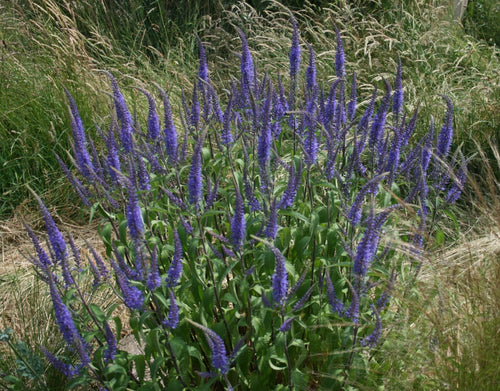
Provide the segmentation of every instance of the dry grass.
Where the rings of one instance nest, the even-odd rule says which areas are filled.
[[[29,259],[34,254],[33,245],[23,227],[20,215],[16,213],[14,217],[1,223],[0,228],[1,258],[0,265],[0,306],[1,310],[0,325],[0,331],[9,328],[13,331],[13,342],[20,340],[41,357],[40,347],[43,346],[53,352],[64,349],[65,344],[54,320],[52,302],[47,285],[38,278]],[[61,231],[72,235],[76,244],[82,251],[82,258],[89,256],[88,243],[102,253],[103,245],[97,233],[97,224],[83,226],[75,223],[63,223],[56,211],[51,211]],[[88,273],[78,275],[82,291],[93,292],[88,298],[88,302],[99,303],[103,309],[109,308],[116,300],[110,288],[101,288],[96,291],[91,288],[93,277]],[[40,240],[44,242],[46,238],[43,221],[38,212],[34,213],[25,209],[22,214],[24,219],[35,231]],[[0,348],[0,353],[5,361],[0,367],[0,372],[15,374],[16,366],[11,352],[6,343],[1,343]],[[126,327],[127,320],[123,306],[116,309],[115,314],[121,317]],[[56,372],[46,366],[45,380],[50,382],[51,376],[56,376]],[[26,382],[27,389],[34,389],[32,383]]]
[[[448,249],[432,252],[425,261],[417,285],[409,292],[400,292],[395,295],[398,306],[395,327],[383,348],[386,355],[386,380],[388,389],[409,390],[497,390],[500,383],[500,265],[500,187],[492,162],[484,160],[485,170],[492,175],[482,178],[483,184],[470,177],[465,203],[472,206],[467,216],[462,216],[460,220],[473,222],[474,226]],[[491,144],[492,153],[498,157],[496,144]],[[479,155],[486,155],[479,147]],[[500,158],[497,165],[500,169]]]

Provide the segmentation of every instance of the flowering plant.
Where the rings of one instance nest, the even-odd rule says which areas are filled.
[[[153,93],[140,89],[149,105],[146,127],[131,115],[115,77],[108,73],[116,112],[107,130],[97,129],[104,149],[99,150],[85,131],[76,104],[68,91],[76,174],[59,158],[60,166],[87,208],[103,217],[100,233],[105,247],[105,258],[91,247],[85,263],[73,240],[60,232],[41,199],[37,197],[49,238],[48,254],[30,228],[26,226],[38,255],[32,259],[41,277],[49,286],[57,323],[68,347],[64,357],[44,350],[45,357],[68,378],[70,387],[95,383],[104,389],[268,389],[278,387],[340,389],[362,377],[370,356],[362,353],[379,344],[383,328],[382,322],[400,266],[394,242],[405,243],[417,269],[429,224],[428,217],[444,201],[457,201],[467,174],[465,161],[451,154],[453,106],[451,100],[444,96],[447,108],[444,124],[437,133],[433,122],[420,140],[409,142],[416,135],[417,110],[408,119],[404,107],[401,62],[393,86],[385,79],[381,101],[376,87],[367,102],[358,103],[356,75],[347,76],[341,32],[336,32],[335,80],[327,88],[316,80],[314,48],[308,44],[308,63],[302,80],[300,35],[294,17],[289,75],[260,75],[243,31],[239,31],[242,47],[240,76],[222,100],[211,80],[204,48],[199,40],[199,69],[190,100],[184,97],[179,115],[175,117],[167,92],[155,84],[163,106],[163,122],[159,119]],[[116,297],[116,304],[106,309],[91,302],[92,292],[108,288]],[[132,333],[143,352],[129,353],[119,345],[124,329]],[[89,269],[94,279],[90,293],[81,290],[80,277]],[[114,311],[118,303],[128,307],[128,327]],[[412,230],[400,234],[401,218],[412,221]]]

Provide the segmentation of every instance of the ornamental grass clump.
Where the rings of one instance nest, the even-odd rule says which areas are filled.
[[[128,326],[144,352],[131,354],[120,347],[122,320],[112,312],[87,303],[88,292],[81,292],[75,275],[85,266],[73,244],[68,245],[38,197],[49,235],[48,254],[28,227],[37,255],[33,260],[41,278],[49,284],[58,324],[68,345],[63,359],[45,349],[46,358],[67,376],[71,386],[93,384],[104,389],[273,389],[279,385],[295,388],[341,389],[350,384],[368,382],[365,375],[373,352],[384,332],[384,319],[392,289],[403,266],[418,272],[425,239],[439,211],[447,201],[457,201],[466,177],[466,160],[452,150],[453,102],[444,96],[447,109],[443,127],[438,135],[431,130],[415,141],[417,114],[405,112],[402,83],[404,72],[399,61],[394,81],[385,80],[382,98],[375,86],[370,97],[358,97],[356,75],[346,76],[344,47],[340,31],[336,30],[335,81],[317,81],[315,49],[307,44],[308,67],[301,70],[301,38],[293,15],[289,73],[274,75],[260,72],[243,30],[238,31],[242,46],[240,74],[226,89],[212,84],[207,64],[207,53],[199,39],[200,66],[191,94],[185,94],[179,112],[174,112],[165,89],[155,85],[151,91],[140,89],[149,106],[143,126],[140,114],[132,116],[115,78],[108,72],[115,109],[107,132],[100,131],[102,149],[96,148],[85,132],[75,103],[69,92],[75,174],[59,159],[82,202],[103,218],[100,232],[105,248],[104,260],[94,253],[86,268],[97,265],[95,291],[106,285],[129,310]],[[164,106],[163,122],[157,114],[156,94]],[[403,265],[400,248],[405,248],[412,261]]]

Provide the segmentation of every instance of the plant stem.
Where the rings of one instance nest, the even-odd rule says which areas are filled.
[[[231,333],[224,315],[224,312],[222,308],[217,288],[215,277],[213,270],[212,263],[208,256],[207,257],[206,264],[207,264],[210,276],[213,286],[214,290],[214,294],[216,301],[216,305],[219,312],[222,318],[226,331],[228,338],[228,342],[231,351],[233,348],[231,337]],[[205,249],[206,249],[206,246],[202,228],[201,221],[199,216],[197,216],[197,220],[199,228],[200,236],[202,243],[202,249],[206,256],[207,255]]]
[[[350,369],[352,364],[354,353],[355,343],[356,345],[357,340],[358,326],[356,325],[354,326],[353,335],[353,339],[352,346],[348,361],[345,368],[344,375],[343,383],[341,388],[344,389],[346,384]]]
[[[292,391],[293,389],[292,371],[292,367],[288,349],[287,342],[287,332],[285,332],[284,335],[284,350],[287,362],[288,382],[289,390]],[[285,322],[283,310],[281,315],[282,323]]]

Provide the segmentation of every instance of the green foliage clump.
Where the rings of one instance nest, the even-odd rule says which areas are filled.
[[[383,93],[374,87],[366,100],[359,97],[356,74],[347,74],[342,34],[335,30],[334,80],[330,83],[319,83],[313,45],[304,56],[297,21],[291,16],[292,36],[287,73],[275,75],[260,72],[243,30],[238,30],[242,48],[239,62],[239,77],[232,80],[225,93],[218,93],[210,75],[205,48],[200,39],[198,76],[190,92],[184,91],[178,115],[164,89],[155,84],[164,110],[161,122],[153,94],[138,87],[148,104],[147,120],[132,114],[113,74],[106,72],[111,82],[114,111],[106,128],[97,127],[101,149],[90,138],[73,97],[68,91],[74,172],[59,158],[60,167],[92,216],[99,215],[103,220],[100,233],[105,249],[104,258],[91,246],[86,260],[70,238],[61,233],[40,197],[36,196],[48,235],[48,253],[32,230],[25,226],[38,254],[31,260],[49,289],[56,321],[67,347],[60,355],[41,348],[49,363],[66,377],[69,387],[96,385],[110,389],[247,389],[284,387],[337,389],[381,385],[381,377],[366,377],[384,330],[390,298],[402,269],[418,275],[425,241],[444,205],[459,199],[467,174],[467,161],[453,149],[453,102],[445,95],[446,112],[441,126],[431,122],[423,137],[416,133],[418,111],[406,112],[401,62],[397,67],[393,84],[384,78]],[[90,301],[101,289],[111,289],[117,301],[107,309]],[[119,344],[124,328],[132,333],[142,352],[130,352]],[[94,281],[91,288],[81,289],[85,269],[92,273]],[[408,253],[413,262],[404,264],[393,243]],[[118,303],[129,309],[125,318],[115,314]]]

